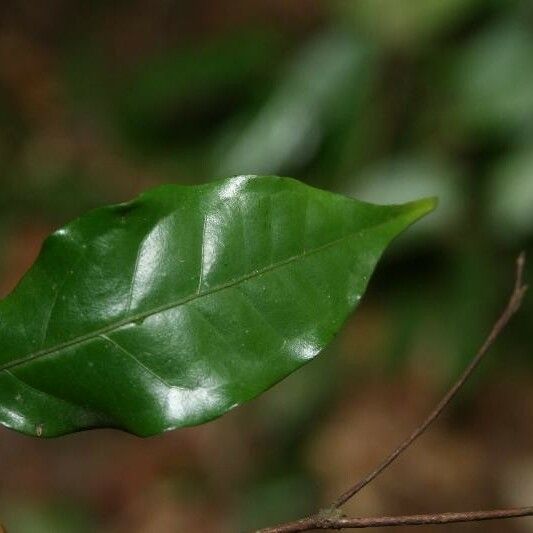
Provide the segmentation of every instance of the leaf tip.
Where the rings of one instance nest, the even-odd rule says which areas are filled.
[[[437,197],[428,197],[410,202],[402,206],[402,210],[406,215],[409,225],[414,223],[430,213],[436,209],[438,205],[439,201]]]
[[[428,214],[433,211],[438,207],[439,201],[438,197],[427,197],[415,201],[408,204],[412,208],[414,215],[415,213],[421,217]]]

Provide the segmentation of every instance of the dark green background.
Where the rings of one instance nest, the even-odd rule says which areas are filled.
[[[439,392],[467,361],[499,311],[512,284],[514,258],[521,249],[533,251],[533,6],[529,0],[281,0],[88,2],[27,0],[0,4],[0,292],[6,295],[35,258],[45,234],[92,207],[129,199],[148,186],[169,182],[198,183],[236,173],[287,174],[319,187],[378,202],[396,202],[438,194],[440,210],[394,244],[377,272],[360,310],[326,354],[260,399],[211,424],[143,441],[117,432],[99,431],[43,442],[0,430],[0,517],[11,532],[166,531],[234,532],[295,516],[326,503],[375,462],[423,416]],[[349,511],[359,514],[432,511],[525,504],[533,501],[533,443],[532,340],[533,300],[531,296],[474,381],[441,424],[396,467],[362,495]],[[454,527],[457,531],[528,531],[526,522]]]

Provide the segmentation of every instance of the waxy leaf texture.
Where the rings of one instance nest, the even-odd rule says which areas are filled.
[[[95,427],[115,427],[143,436],[206,422],[256,396],[316,356],[328,344],[361,299],[376,264],[389,242],[408,226],[435,207],[432,199],[396,206],[377,206],[313,188],[288,178],[241,176],[197,186],[166,185],[150,190],[130,202],[94,210],[49,235],[36,262],[9,296],[0,302],[0,424],[31,435],[50,437]]]

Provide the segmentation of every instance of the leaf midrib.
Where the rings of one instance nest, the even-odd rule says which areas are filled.
[[[317,253],[362,234],[371,229],[376,229],[393,221],[397,217],[392,217],[388,220],[359,230],[312,249],[304,251],[281,261],[272,264],[262,269],[256,270],[245,275],[214,287],[202,292],[194,294],[141,313],[122,319],[104,327],[74,338],[61,344],[32,353],[0,365],[0,372],[19,366],[40,358],[52,355],[58,352],[97,338],[129,324],[145,320],[150,317],[162,312],[175,308],[235,286],[263,275],[278,268],[283,267],[298,260]]]

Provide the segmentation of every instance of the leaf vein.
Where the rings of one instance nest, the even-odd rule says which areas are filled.
[[[145,242],[149,234],[143,237],[140,242],[137,250],[135,262],[131,280],[130,285],[126,307],[126,312],[130,311],[132,305],[138,271],[141,258],[142,249]]]
[[[206,234],[207,224],[207,220],[208,216],[204,215],[203,219],[202,236],[202,242],[201,255],[199,275],[198,280],[198,284],[196,293],[197,295],[201,294],[201,290],[204,278],[204,272],[205,252]]]
[[[156,378],[159,382],[165,386],[170,389],[175,387],[169,383],[162,377],[140,360],[130,351],[105,334],[101,334],[99,337],[112,345],[120,351],[132,359],[136,364],[142,368],[151,375]]]
[[[42,357],[53,355],[63,350],[95,339],[106,333],[112,332],[126,325],[145,320],[162,312],[179,307],[197,299],[206,297],[250,280],[264,275],[278,268],[282,268],[296,261],[318,253],[342,243],[352,238],[360,236],[369,229],[376,229],[391,222],[390,220],[384,223],[361,229],[353,233],[341,237],[312,249],[307,250],[295,255],[221,284],[210,288],[202,292],[193,294],[146,311],[119,320],[114,323],[80,336],[73,338],[58,345],[31,353],[0,365],[0,371],[22,365]]]

